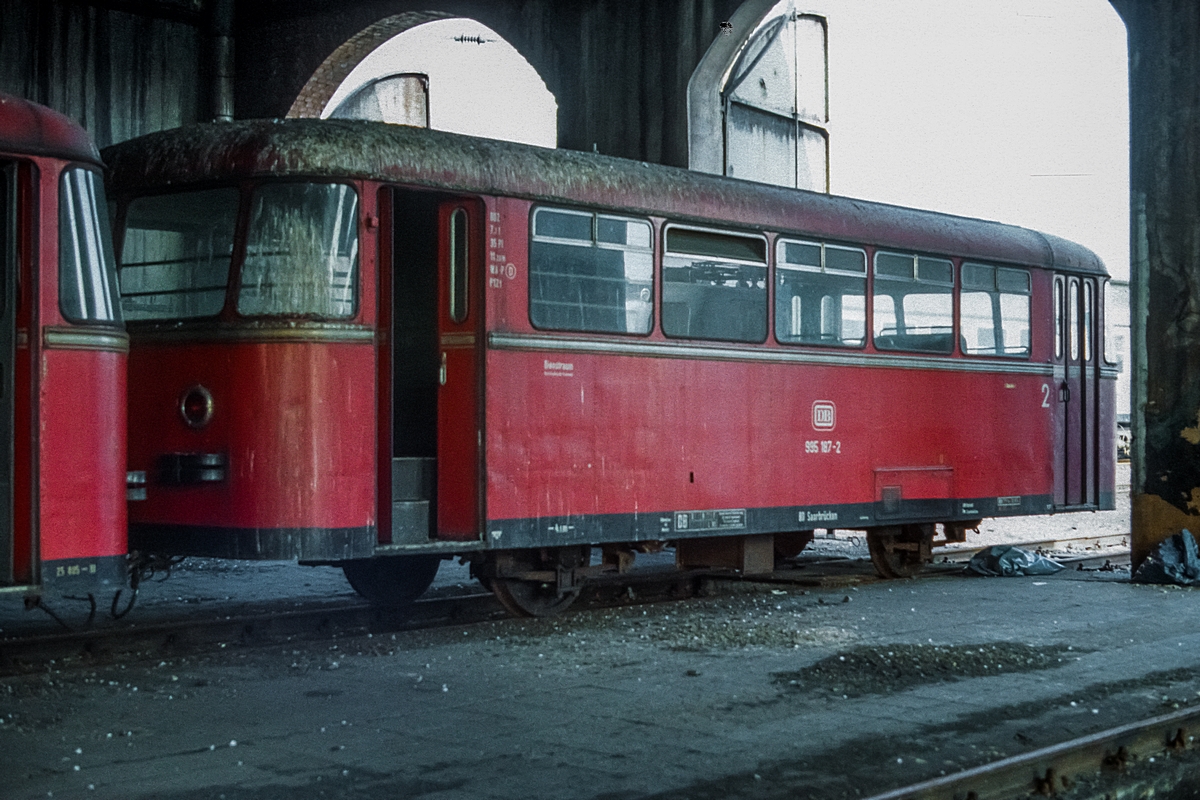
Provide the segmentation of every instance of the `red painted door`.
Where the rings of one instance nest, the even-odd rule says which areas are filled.
[[[30,582],[28,559],[32,548],[27,525],[18,532],[14,523],[13,461],[13,425],[14,421],[16,326],[16,275],[20,266],[17,240],[18,230],[18,169],[14,162],[0,162],[0,249],[3,259],[3,272],[0,276],[0,585]]]
[[[1098,356],[1096,344],[1096,283],[1094,279],[1071,276],[1058,276],[1055,283],[1056,320],[1059,330],[1056,347],[1058,387],[1062,429],[1058,489],[1055,502],[1065,507],[1098,505]]]
[[[437,427],[437,537],[444,540],[469,540],[479,538],[482,528],[482,484],[481,453],[483,437],[480,394],[482,385],[480,348],[483,313],[479,283],[482,259],[482,208],[478,202],[462,200],[442,203],[439,210],[438,237],[439,286],[438,291],[438,326],[439,360]]]

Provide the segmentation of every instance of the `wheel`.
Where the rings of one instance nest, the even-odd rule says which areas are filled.
[[[573,603],[581,591],[582,583],[578,582],[560,593],[557,581],[534,581],[510,578],[492,577],[489,582],[491,590],[502,605],[516,617],[548,617],[562,612]],[[556,573],[558,568],[572,569],[587,566],[590,560],[591,547],[581,546],[529,551],[520,551],[504,554],[506,572],[544,571]]]
[[[355,591],[374,605],[394,607],[409,605],[424,593],[434,580],[441,560],[437,555],[381,557],[343,562],[342,567],[346,578]]]
[[[867,541],[871,560],[878,574],[887,579],[912,577],[918,573],[929,557],[934,525],[908,525],[867,530]]]

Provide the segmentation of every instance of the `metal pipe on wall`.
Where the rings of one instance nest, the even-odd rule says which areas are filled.
[[[234,23],[234,0],[211,0],[209,32],[211,53],[211,93],[213,122],[226,122],[234,120],[234,84],[235,80]]]

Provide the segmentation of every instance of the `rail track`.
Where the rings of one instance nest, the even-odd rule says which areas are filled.
[[[254,646],[294,640],[319,640],[370,633],[387,633],[483,622],[503,617],[507,614],[491,593],[471,590],[426,598],[404,609],[379,608],[356,598],[311,602],[297,609],[294,597],[260,603],[246,611],[218,617],[192,615],[140,624],[134,614],[127,623],[80,630],[0,639],[0,675],[33,671],[50,662],[77,659],[90,662],[101,659],[142,654],[156,657],[194,652],[231,644]],[[880,581],[867,562],[850,557],[810,557],[767,575],[744,578],[729,572],[696,570],[685,572],[660,568],[602,577],[588,584],[576,610],[668,601],[694,596],[700,586],[727,581],[745,581],[831,589]],[[1110,536],[1034,541],[1017,545],[1031,550],[1064,551],[1068,546],[1109,548],[1101,553],[1087,553],[1059,560],[1072,568],[1128,561],[1128,549],[1113,548],[1128,537]],[[946,574],[949,567],[956,570],[982,548],[946,547],[935,550],[935,562],[928,575]]]
[[[1112,783],[1120,782],[1121,796],[1152,796],[1166,788],[1179,790],[1177,783],[1186,774],[1196,777],[1193,765],[1183,765],[1171,770],[1171,760],[1196,750],[1196,735],[1200,728],[1200,708],[1190,708],[1113,728],[953,774],[872,796],[866,800],[1005,800],[1035,796],[1055,796],[1068,793],[1077,798],[1114,796]]]

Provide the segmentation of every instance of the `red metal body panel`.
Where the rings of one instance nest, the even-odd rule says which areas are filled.
[[[488,517],[494,519],[662,512],[683,509],[833,505],[878,502],[874,470],[900,468],[951,468],[951,498],[1051,494],[1053,476],[1049,459],[1053,411],[1040,409],[1042,377],[968,373],[579,354],[572,355],[569,369],[545,367],[567,362],[562,353],[489,352],[488,360],[487,419]],[[944,497],[939,486],[916,474],[905,482],[905,498]],[[814,429],[813,402],[828,401],[837,407],[834,430]]]
[[[126,462],[125,423],[126,356],[122,353],[83,350],[45,349],[42,354],[39,460],[41,555],[46,560],[122,555],[127,552],[125,484]]]
[[[134,341],[129,370],[130,468],[155,473],[157,456],[164,453],[223,453],[228,459],[228,480],[174,488],[151,484],[147,500],[132,506],[131,521],[243,528],[338,527],[374,526],[376,520],[375,493],[376,458],[375,351],[371,343],[262,341],[252,342],[205,341],[202,334],[190,333],[174,343],[147,344]],[[212,393],[214,410],[210,424],[200,429],[188,428],[179,412],[180,397],[192,386],[202,385]]]
[[[31,357],[40,365],[36,389],[38,533],[42,561],[124,555],[127,551],[125,403],[127,355],[123,350],[100,349],[93,343],[58,345],[49,341],[54,332],[90,331],[72,325],[62,317],[59,302],[59,192],[62,161],[39,159],[40,185],[39,199],[40,227],[38,298],[39,335],[31,337]],[[55,130],[50,121],[46,130]],[[71,139],[63,133],[63,143]],[[47,116],[52,122],[58,115]]]

